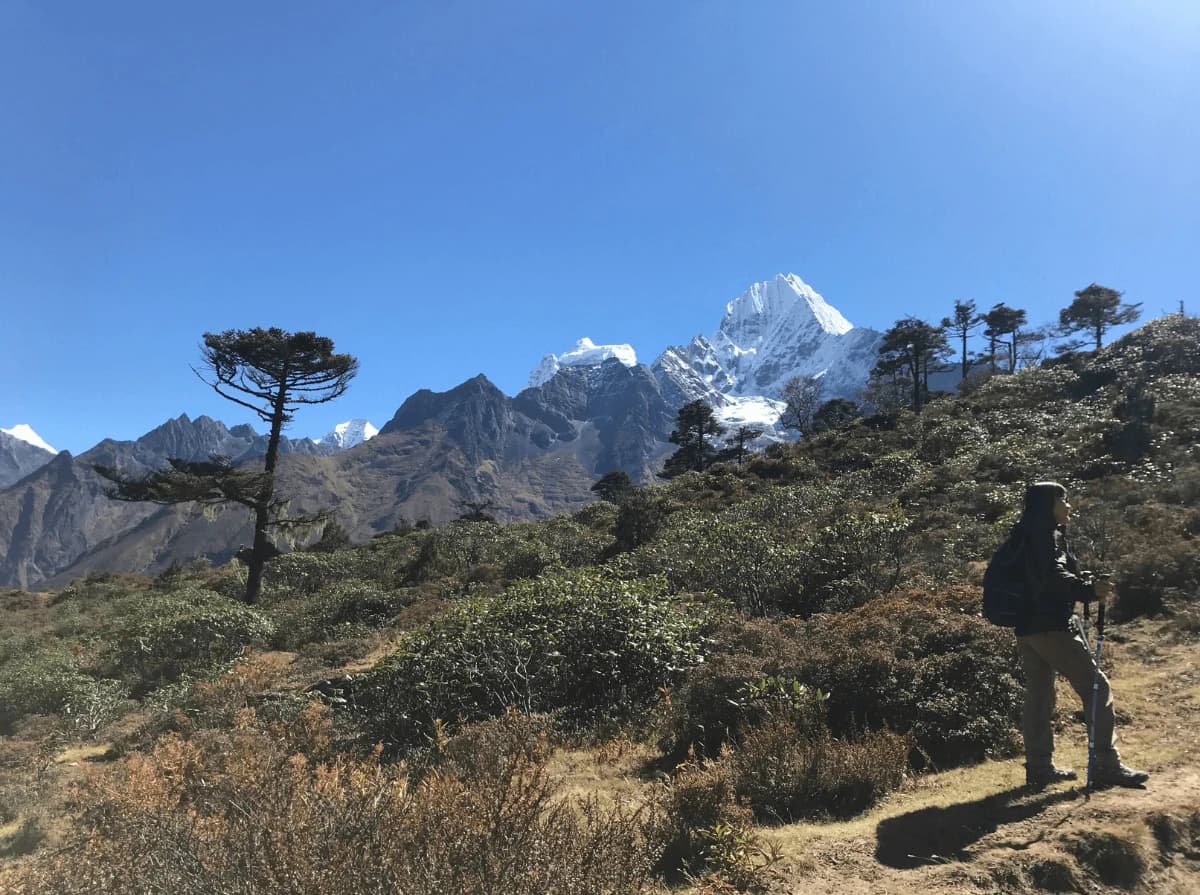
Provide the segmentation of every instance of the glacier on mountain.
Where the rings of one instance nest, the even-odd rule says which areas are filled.
[[[561,368],[569,366],[587,366],[598,365],[610,358],[615,358],[628,367],[634,367],[638,363],[636,353],[630,344],[597,345],[585,336],[577,342],[571,349],[559,355],[551,354],[545,355],[539,365],[531,373],[526,388],[536,387],[549,381]]]
[[[19,424],[10,429],[0,428],[0,431],[28,444],[54,454],[59,452],[51,446],[27,424]]]

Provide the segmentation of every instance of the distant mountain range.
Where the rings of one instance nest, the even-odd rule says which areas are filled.
[[[291,497],[293,513],[332,508],[351,537],[360,541],[405,521],[447,522],[460,514],[462,500],[491,501],[499,518],[531,518],[576,509],[591,500],[590,485],[605,472],[622,468],[638,481],[651,481],[673,446],[667,441],[677,409],[689,400],[705,399],[730,426],[745,423],[771,428],[783,407],[778,399],[783,383],[792,375],[820,377],[827,397],[852,396],[866,383],[881,335],[855,327],[797,276],[781,276],[754,286],[728,304],[716,333],[667,350],[651,365],[640,364],[630,345],[598,346],[585,339],[561,355],[548,354],[531,374],[531,386],[509,398],[482,374],[444,393],[421,390],[409,397],[378,432],[366,420],[348,420],[320,439],[286,439],[281,445],[279,489]],[[217,452],[244,463],[264,453],[266,437],[247,425],[229,427],[208,417],[179,416],[134,441],[105,440],[80,456],[52,453],[0,429],[0,523],[0,586],[55,586],[93,569],[155,570],[202,554],[220,564],[252,537],[246,512],[232,507],[210,522],[193,508],[120,503],[105,497],[106,484],[91,468],[98,463],[139,474],[164,465],[168,457],[203,459]]]

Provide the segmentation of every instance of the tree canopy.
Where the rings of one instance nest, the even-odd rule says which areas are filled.
[[[700,399],[681,406],[677,414],[676,427],[669,437],[670,442],[679,446],[678,450],[668,458],[660,475],[665,478],[671,478],[688,471],[702,471],[712,464],[718,457],[719,452],[709,439],[723,434],[724,429],[717,420],[711,406]]]
[[[261,589],[262,571],[271,551],[268,529],[306,526],[325,520],[326,514],[292,517],[283,517],[286,501],[276,498],[274,478],[282,430],[300,405],[330,402],[344,393],[358,370],[358,360],[349,354],[334,354],[334,342],[313,332],[290,333],[276,327],[203,334],[202,369],[192,368],[199,378],[225,398],[256,413],[270,428],[262,471],[233,467],[228,458],[213,456],[208,462],[169,458],[169,467],[135,479],[116,469],[97,465],[97,472],[116,484],[109,493],[114,499],[172,504],[194,502],[210,506],[232,503],[247,507],[254,515],[254,543],[250,556],[246,593],[247,602],[255,603]]]
[[[1068,307],[1061,310],[1059,315],[1060,331],[1064,335],[1086,332],[1094,337],[1096,350],[1101,349],[1104,333],[1112,327],[1133,322],[1140,316],[1141,303],[1121,303],[1123,293],[1111,288],[1093,283],[1083,289],[1075,292],[1075,299]]]
[[[912,409],[919,413],[928,398],[928,375],[930,365],[949,355],[950,349],[943,330],[917,318],[907,317],[900,320],[884,334],[880,344],[878,361],[872,375],[877,377],[902,376],[910,380],[912,389]]]
[[[942,329],[948,333],[952,334],[961,341],[961,378],[965,380],[969,372],[967,343],[971,332],[983,322],[983,316],[977,312],[976,303],[972,300],[955,302],[953,317],[944,318],[941,323]]]
[[[985,325],[984,335],[989,338],[992,369],[995,369],[996,344],[1003,343],[1007,346],[1009,359],[1009,372],[1014,372],[1016,367],[1016,347],[1019,340],[1019,330],[1027,323],[1027,315],[1024,309],[1011,308],[1003,303],[998,303],[981,316]],[[1008,340],[1004,341],[1004,336],[1009,336]]]

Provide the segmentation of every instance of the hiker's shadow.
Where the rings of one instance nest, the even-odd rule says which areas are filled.
[[[977,800],[940,807],[926,808],[882,820],[876,830],[877,842],[875,857],[881,863],[893,868],[910,869],[935,863],[967,859],[964,849],[1001,826],[1030,818],[1052,805],[1081,797],[1079,789],[1033,792],[1024,787],[1016,787]]]

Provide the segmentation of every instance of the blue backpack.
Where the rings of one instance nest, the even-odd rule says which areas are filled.
[[[1025,538],[1014,535],[1004,542],[995,552],[984,575],[982,608],[984,617],[993,624],[1004,627],[1015,627],[1028,613],[1032,595],[1027,573],[1026,550]]]

